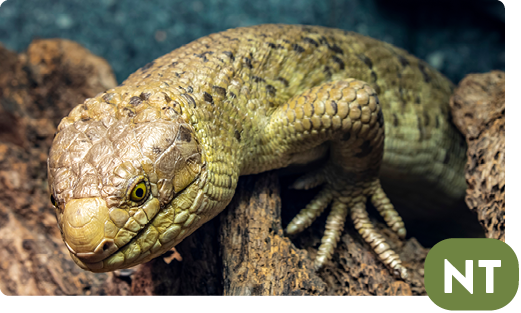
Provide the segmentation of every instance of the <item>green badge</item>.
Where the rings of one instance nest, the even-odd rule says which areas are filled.
[[[513,299],[518,289],[519,277],[519,266],[517,258],[513,250],[505,243],[495,239],[476,238],[474,239],[449,239],[441,241],[432,248],[428,254],[425,263],[425,287],[428,295],[433,302],[440,307],[449,310],[494,310],[504,307]]]

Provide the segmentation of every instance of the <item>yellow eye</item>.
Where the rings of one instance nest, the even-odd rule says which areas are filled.
[[[133,202],[138,202],[144,199],[146,195],[147,191],[147,187],[145,183],[146,182],[140,182],[135,186],[130,195],[130,200],[135,201]]]
[[[53,195],[51,194],[50,198],[51,202],[54,207],[57,207],[57,203]]]

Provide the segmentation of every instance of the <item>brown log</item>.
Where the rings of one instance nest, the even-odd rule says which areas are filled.
[[[313,263],[305,251],[297,249],[283,233],[281,225],[281,207],[278,183],[278,178],[274,172],[241,178],[239,187],[232,202],[221,216],[221,239],[223,260],[224,290],[224,295],[310,295],[325,294],[325,283],[318,277],[313,268]]]
[[[451,100],[451,106],[454,117],[454,122],[466,137],[468,143],[466,180],[469,186],[465,200],[469,208],[477,214],[479,220],[485,229],[486,236],[504,241],[505,237],[505,73],[500,71],[495,71],[485,74],[471,74],[464,78],[460,83]]]
[[[32,43],[25,54],[18,55],[0,46],[0,140],[0,226],[0,288],[4,294],[33,295],[78,294],[105,294],[104,283],[109,275],[88,273],[78,268],[71,259],[62,241],[48,196],[46,160],[56,126],[61,118],[66,115],[71,108],[85,99],[116,84],[112,71],[106,62],[75,43],[64,40],[39,40]]]

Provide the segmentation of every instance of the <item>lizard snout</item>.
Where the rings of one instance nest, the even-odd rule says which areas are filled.
[[[81,260],[87,263],[91,263],[101,261],[110,255],[118,249],[113,240],[105,237],[104,224],[109,217],[107,204],[101,197],[92,198],[72,199],[65,205],[65,209],[63,215],[63,230],[64,240],[69,250]]]

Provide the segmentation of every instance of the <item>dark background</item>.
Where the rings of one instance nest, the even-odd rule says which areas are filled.
[[[505,9],[502,2],[495,0],[250,0],[70,0],[9,0],[0,6],[0,41],[6,48],[22,52],[34,38],[67,38],[78,42],[109,61],[115,72],[118,82],[123,81],[129,74],[150,61],[178,47],[202,36],[230,28],[266,23],[282,23],[320,25],[354,31],[392,43],[427,61],[457,84],[467,73],[486,72],[494,69],[505,70]]]

